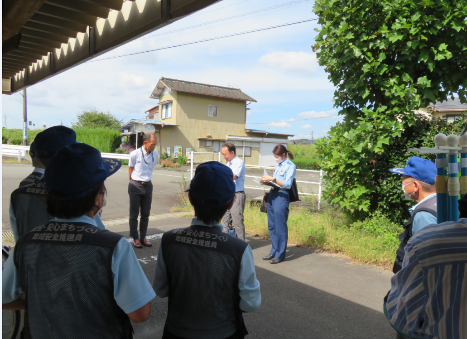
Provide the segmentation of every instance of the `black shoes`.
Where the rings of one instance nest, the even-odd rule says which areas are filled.
[[[262,259],[265,260],[270,260],[274,258],[274,255],[268,254],[270,255],[263,256]]]
[[[270,260],[270,264],[277,264],[284,261],[284,259],[282,259],[274,258]]]

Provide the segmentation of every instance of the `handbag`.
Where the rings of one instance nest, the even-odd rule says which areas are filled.
[[[233,221],[234,220],[230,219],[227,226],[227,234],[228,234],[234,237],[238,237],[237,236],[235,229],[233,225]]]
[[[289,201],[292,202],[300,201],[298,190],[296,182],[296,180],[294,177],[291,189],[287,190],[289,191]]]
[[[267,203],[269,192],[265,192],[264,195],[260,208],[260,212],[267,213]]]

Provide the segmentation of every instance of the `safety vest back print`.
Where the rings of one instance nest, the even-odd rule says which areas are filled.
[[[247,334],[239,306],[240,300],[238,285],[239,281],[240,264],[247,245],[244,241],[224,233],[218,227],[192,226],[187,228],[170,231],[165,233],[162,239],[162,249],[169,279],[169,309],[166,322],[166,328],[170,333],[179,337],[197,339],[220,338],[226,338],[236,333],[240,338]]]
[[[41,179],[42,175],[42,174],[37,172],[33,172],[21,181],[19,187],[21,187],[32,184],[36,183]]]
[[[112,271],[112,258],[115,247],[123,236],[86,223],[50,222],[36,228],[20,239],[15,248],[14,259],[26,297],[32,338],[56,339],[62,338],[73,339],[83,338],[98,339],[115,339],[132,338],[132,327],[128,317],[115,301]]]

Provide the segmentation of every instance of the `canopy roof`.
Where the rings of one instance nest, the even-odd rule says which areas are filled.
[[[10,94],[41,81],[91,59],[139,37],[155,30],[214,3],[218,0],[68,0],[3,0],[2,27],[2,94]]]

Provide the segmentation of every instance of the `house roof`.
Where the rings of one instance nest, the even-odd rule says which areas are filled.
[[[432,103],[427,107],[429,108],[436,112],[440,112],[459,111],[467,111],[467,103],[462,103],[460,102],[460,98],[455,98],[453,99],[449,98],[445,101],[441,102]]]
[[[120,130],[123,130],[128,129],[134,125],[137,124],[149,124],[165,126],[178,126],[178,125],[166,123],[158,121],[147,120],[139,119],[131,119],[131,120],[127,122],[120,127]]]
[[[245,129],[245,132],[254,133],[259,133],[264,134],[271,135],[288,136],[286,137],[291,136],[293,137],[295,135],[285,134],[269,132],[264,130],[249,129]]]
[[[166,87],[173,91],[190,93],[203,95],[220,97],[238,100],[256,102],[256,100],[244,93],[239,89],[199,83],[167,78],[162,77],[159,81],[152,93],[150,97],[154,99],[159,98]]]

